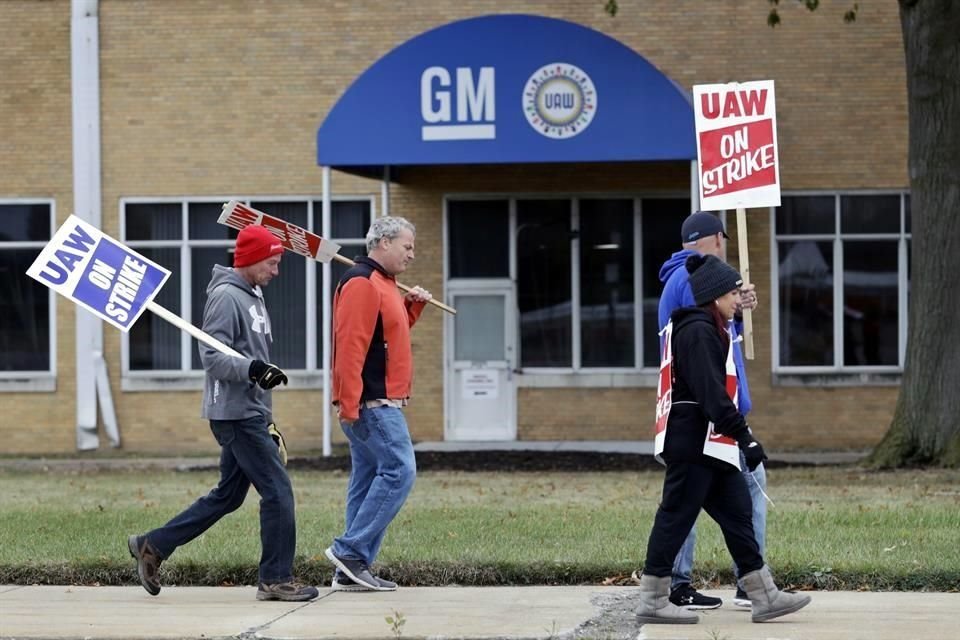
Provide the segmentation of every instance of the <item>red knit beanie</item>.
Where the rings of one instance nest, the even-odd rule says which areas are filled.
[[[243,267],[251,265],[283,252],[283,247],[279,240],[268,229],[260,225],[249,225],[240,231],[236,240],[236,247],[234,257],[234,267]]]

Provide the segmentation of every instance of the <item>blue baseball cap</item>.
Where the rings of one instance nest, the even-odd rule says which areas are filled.
[[[698,211],[693,213],[683,221],[681,229],[681,240],[683,244],[695,242],[701,238],[721,233],[723,234],[724,238],[729,238],[724,229],[722,221],[716,216],[711,213],[702,211]]]

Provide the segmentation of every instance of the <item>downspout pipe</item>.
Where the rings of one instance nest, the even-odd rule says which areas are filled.
[[[390,200],[390,166],[385,166],[383,170],[383,179],[381,183],[381,216],[390,216],[391,205]]]
[[[98,11],[98,0],[71,0],[71,80],[73,163],[73,194],[74,214],[97,228],[101,228],[101,168]],[[98,449],[97,420],[97,361],[103,357],[103,320],[76,306],[76,432],[77,450]]]

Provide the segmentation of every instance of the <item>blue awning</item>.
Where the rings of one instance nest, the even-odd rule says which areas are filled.
[[[592,29],[563,20],[527,15],[494,15],[453,22],[418,35],[383,56],[353,82],[329,113],[317,132],[318,164],[359,173],[378,173],[386,166],[511,163],[570,163],[695,160],[696,156],[694,117],[688,94],[641,56],[616,40]]]

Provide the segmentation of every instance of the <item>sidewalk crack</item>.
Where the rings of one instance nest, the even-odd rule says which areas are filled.
[[[257,634],[267,629],[275,623],[284,618],[324,599],[330,596],[333,592],[328,592],[319,596],[313,600],[303,603],[288,610],[283,613],[259,626],[253,627],[241,633],[236,636],[237,640],[259,640]]]

